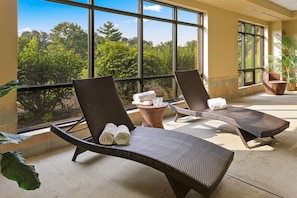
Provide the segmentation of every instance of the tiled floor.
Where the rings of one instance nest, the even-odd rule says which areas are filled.
[[[276,137],[276,141],[269,145],[265,145],[248,150],[244,146],[238,136],[234,134],[234,129],[229,125],[219,121],[184,117],[175,122],[172,118],[164,120],[165,128],[174,130],[200,137],[234,151],[235,155],[234,160],[216,191],[212,194],[211,198],[276,198],[280,197],[291,198],[296,197],[297,171],[297,92],[287,92],[282,96],[274,96],[261,94],[243,98],[238,98],[228,102],[228,104],[241,105],[268,113],[290,121],[290,127]],[[0,176],[1,198],[14,198],[18,197],[35,198],[43,197],[48,198],[62,198],[66,197],[77,198],[93,197],[112,198],[125,197],[134,198],[169,198],[174,196],[165,176],[159,171],[138,163],[124,159],[87,152],[79,156],[76,162],[71,162],[74,147],[70,147],[27,159],[27,163],[34,164],[42,182],[40,189],[33,191],[27,191],[19,189],[16,183],[8,180]],[[190,191],[186,198],[203,197],[194,191]]]

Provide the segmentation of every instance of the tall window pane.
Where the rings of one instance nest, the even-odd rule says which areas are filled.
[[[263,58],[264,50],[264,28],[260,26],[247,23],[239,21],[238,26],[238,72],[239,76],[238,81],[238,86],[242,86],[254,84],[261,82],[261,74],[263,70],[264,56]]]
[[[99,11],[95,11],[95,16],[95,77],[101,76],[112,75],[114,79],[137,77],[137,58],[138,54],[137,47],[138,40],[137,39],[137,20],[133,17],[109,13]]]
[[[23,128],[34,125],[38,125],[46,123],[78,116],[79,109],[75,101],[72,88],[70,87],[59,88],[54,86],[63,83],[70,83],[74,79],[81,78],[87,65],[87,48],[88,44],[87,25],[87,10],[77,7],[72,7],[60,4],[46,2],[37,0],[31,3],[25,0],[18,0],[19,23],[18,38],[18,77],[21,87],[31,87],[33,88],[18,91],[17,99],[18,109],[18,127]],[[52,88],[41,89],[42,86],[53,86]]]
[[[144,76],[152,76],[157,75],[168,74],[172,73],[172,28],[172,24],[158,21],[149,20],[144,22],[143,29],[143,43],[144,41],[143,50],[143,66]]]
[[[245,55],[245,68],[252,68],[253,66],[253,56],[254,58],[253,49],[253,37],[250,35],[246,35],[245,38],[245,51],[244,49]]]
[[[177,31],[178,37],[177,42],[178,46],[177,51],[177,69],[180,70],[188,70],[197,68],[198,62],[197,63],[198,49],[198,45],[199,31],[197,27],[188,26],[182,25],[178,25],[178,33]]]

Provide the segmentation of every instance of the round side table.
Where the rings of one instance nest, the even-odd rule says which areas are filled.
[[[160,106],[147,105],[137,105],[137,107],[139,110],[142,117],[142,126],[145,127],[164,128],[163,123],[163,114],[166,109],[168,105],[168,103],[164,103]]]

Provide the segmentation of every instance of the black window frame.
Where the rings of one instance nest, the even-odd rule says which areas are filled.
[[[239,79],[241,75],[242,77],[242,83],[238,83],[239,87],[252,85],[255,84],[262,82],[261,78],[260,82],[256,82],[256,70],[260,70],[262,74],[264,70],[264,42],[265,38],[264,31],[265,30],[263,26],[258,25],[242,21],[238,21],[238,40],[240,36],[239,44],[240,41],[241,45],[240,47],[238,43],[238,51],[240,50],[239,48],[241,47],[241,61],[242,62],[238,61],[238,69]],[[246,39],[248,36],[252,38],[252,50],[251,48],[252,53],[251,68],[247,68],[246,63],[247,56],[246,54],[246,50],[245,50],[247,46]],[[255,62],[256,58],[255,58],[257,54],[255,49],[256,47],[255,43],[256,39],[259,39],[260,43],[260,55],[259,59],[260,65],[257,67]],[[246,77],[246,76],[249,72],[252,77],[252,81],[248,81]],[[252,28],[251,33],[247,30],[246,26],[251,26]],[[260,34],[259,34],[255,31],[258,27],[259,29]]]

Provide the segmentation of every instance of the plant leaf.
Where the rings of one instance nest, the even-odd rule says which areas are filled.
[[[7,152],[2,154],[1,165],[1,172],[5,177],[18,183],[19,187],[28,190],[34,190],[40,187],[40,181],[38,177],[39,174],[35,172],[35,170],[34,166],[24,164],[24,159],[19,151],[13,151],[11,152]]]
[[[1,97],[9,93],[9,92],[18,88],[18,82],[20,81],[16,80],[11,80],[13,81],[10,81],[5,84],[0,86],[0,97]]]
[[[13,143],[17,144],[19,142],[27,139],[31,137],[30,136],[26,136],[17,134],[12,134],[4,132],[0,132],[0,143],[1,144]],[[1,137],[2,135],[4,138]]]

